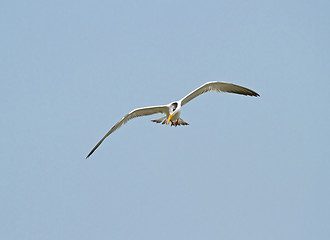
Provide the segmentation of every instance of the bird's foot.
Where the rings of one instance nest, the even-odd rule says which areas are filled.
[[[179,125],[180,125],[177,119],[175,122],[172,122],[171,120],[171,126],[175,126],[175,127]]]
[[[185,122],[181,119],[178,119],[174,122],[171,121],[171,126],[175,126],[176,128],[176,126],[185,125],[189,125],[189,124]]]

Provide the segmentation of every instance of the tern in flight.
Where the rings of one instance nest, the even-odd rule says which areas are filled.
[[[232,93],[251,96],[261,96],[257,93],[247,88],[233,84],[224,82],[207,82],[178,101],[173,102],[167,105],[155,106],[140,108],[135,109],[129,113],[125,116],[111,128],[108,132],[96,145],[87,156],[86,159],[93,153],[108,136],[130,120],[134,118],[139,117],[151,115],[159,113],[166,115],[161,118],[152,121],[152,122],[165,124],[165,122],[167,126],[171,121],[171,126],[190,125],[182,120],[180,116],[182,106],[198,96],[209,91],[224,92]]]

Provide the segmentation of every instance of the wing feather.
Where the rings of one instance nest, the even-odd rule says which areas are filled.
[[[249,89],[244,87],[229,83],[221,82],[208,82],[203,85],[190,93],[182,99],[181,100],[181,104],[182,106],[198,96],[202,94],[210,91],[225,92],[239,94],[253,96],[260,96],[260,95],[252,90]]]
[[[86,159],[95,151],[108,136],[130,120],[134,118],[139,117],[146,116],[154,114],[161,113],[168,115],[169,115],[169,110],[168,106],[164,105],[165,106],[154,106],[142,108],[135,109],[129,113],[125,116],[111,128],[108,132],[96,145],[87,156]]]

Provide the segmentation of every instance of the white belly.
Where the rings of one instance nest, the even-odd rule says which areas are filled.
[[[174,122],[179,119],[181,111],[179,111],[175,113],[172,118],[171,121]]]

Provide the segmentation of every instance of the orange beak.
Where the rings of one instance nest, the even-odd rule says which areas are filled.
[[[167,126],[173,116],[173,114],[172,114],[170,115],[169,116],[166,124]]]

